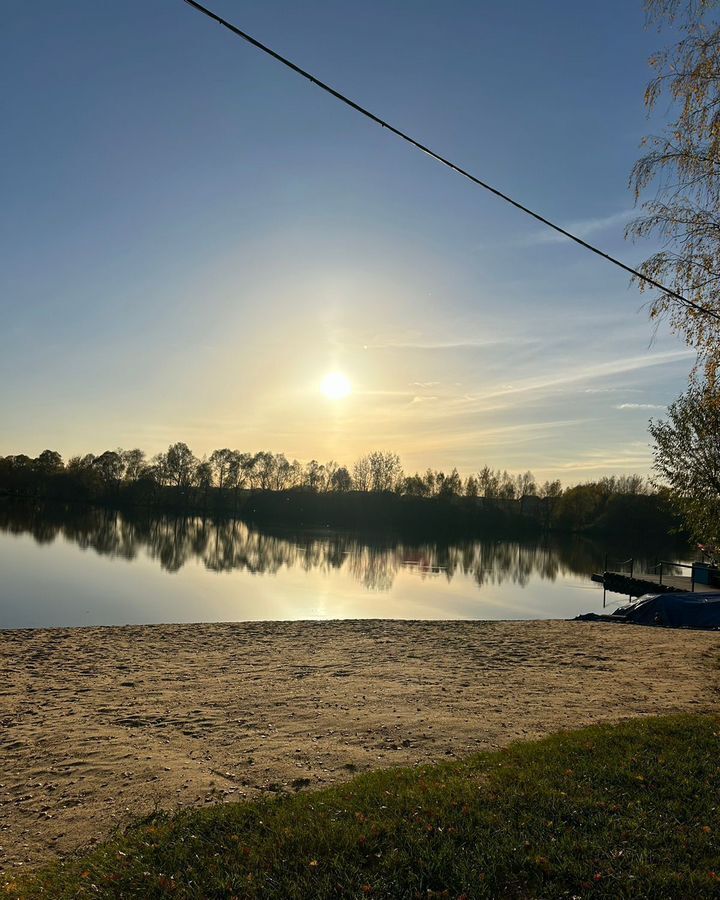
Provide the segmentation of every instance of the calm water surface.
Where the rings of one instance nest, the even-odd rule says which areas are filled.
[[[602,564],[605,548],[583,541],[550,544],[482,541],[457,542],[369,541],[336,532],[267,533],[238,522],[176,517],[132,518],[99,509],[71,514],[63,510],[35,510],[0,504],[0,628],[183,622],[357,618],[435,619],[500,619],[565,618],[602,608],[602,590],[588,579]]]

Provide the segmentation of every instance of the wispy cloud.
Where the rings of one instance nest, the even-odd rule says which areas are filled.
[[[665,405],[646,403],[622,403],[615,406],[616,409],[621,410],[663,410],[667,408]]]
[[[589,394],[622,393],[641,393],[641,389],[631,389],[620,386],[611,387],[607,386],[606,387],[590,388],[585,388],[584,393]]]
[[[385,428],[390,419],[411,417],[415,428],[427,427],[462,430],[471,421],[479,438],[483,434],[477,427],[478,416],[519,409],[530,404],[535,410],[542,403],[555,398],[564,404],[566,398],[584,396],[584,382],[622,376],[659,366],[668,366],[684,362],[695,355],[692,350],[678,350],[623,358],[581,367],[567,363],[554,373],[493,385],[483,390],[457,392],[449,386],[446,394],[437,388],[427,396],[419,391],[368,391],[368,397],[387,397],[388,405],[364,410],[364,421],[382,422]],[[635,408],[665,409],[654,404],[639,405]],[[632,389],[619,387],[626,393],[632,393]],[[365,392],[358,391],[355,397],[365,396]],[[623,409],[632,409],[631,404],[623,405]],[[435,402],[424,402],[431,399]]]
[[[651,453],[647,443],[640,441],[633,441],[625,445],[608,448],[600,448],[580,452],[575,460],[555,460],[555,471],[578,472],[597,472],[609,469],[616,469],[628,471],[647,469],[651,462]]]
[[[554,376],[530,379],[510,387],[503,387],[480,394],[466,396],[467,400],[484,402],[491,398],[541,392],[566,386],[579,382],[623,374],[648,368],[682,361],[694,356],[693,350],[678,350],[614,360],[581,368],[575,368]]]
[[[528,346],[540,343],[537,339],[518,337],[506,337],[480,340],[435,341],[418,338],[417,340],[390,340],[367,344],[362,347],[366,350],[380,350],[391,349],[396,350],[449,351],[483,349],[498,347],[507,347]]]
[[[559,470],[571,472],[586,472],[601,471],[607,469],[617,469],[627,471],[648,469],[652,456],[648,453],[643,455],[614,457],[610,456],[600,457],[594,460],[570,462],[561,464],[557,467]]]
[[[415,387],[424,388],[428,388],[440,385],[440,381],[429,381],[427,382],[411,382],[411,386]]]
[[[579,418],[510,424],[504,424],[453,430],[430,420],[415,427],[414,432],[418,448],[429,454],[436,451],[451,451],[455,448],[482,448],[483,454],[494,448],[503,448],[509,445],[529,444],[536,447],[538,442],[560,431],[585,425],[588,420]],[[403,433],[388,432],[383,435],[391,445],[401,439]]]
[[[565,224],[561,223],[565,229],[580,237],[585,239],[609,229],[622,227],[636,214],[636,210],[630,208],[607,216],[590,218],[579,220]],[[519,239],[520,245],[531,246],[564,242],[568,239],[547,227],[533,232]]]

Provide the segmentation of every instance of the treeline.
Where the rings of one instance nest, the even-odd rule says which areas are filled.
[[[331,461],[323,464],[314,459],[303,465],[298,460],[289,461],[285,455],[262,451],[254,454],[227,449],[214,450],[209,457],[197,458],[185,443],[179,442],[148,460],[143,450],[108,450],[98,455],[74,456],[65,463],[57,451],[45,450],[35,459],[22,454],[0,457],[0,487],[13,492],[31,492],[47,488],[51,481],[69,483],[84,495],[97,498],[139,484],[148,489],[169,487],[187,495],[216,488],[220,493],[240,490],[263,491],[303,490],[321,493],[358,491],[363,492],[390,492],[423,498],[458,497],[512,500],[524,497],[561,498],[564,488],[559,480],[538,484],[531,471],[516,475],[486,467],[463,479],[455,467],[449,474],[428,468],[424,474],[405,475],[397,453],[377,451],[364,455],[350,468]],[[644,494],[651,490],[642,476],[631,475],[601,479],[598,489],[607,494]]]
[[[429,525],[454,531],[527,530],[533,527],[569,530],[628,530],[628,522],[664,533],[675,523],[665,497],[638,475],[605,478],[593,483],[566,488],[557,480],[538,484],[532,472],[517,474],[485,467],[463,479],[455,467],[448,473],[430,468],[424,473],[406,474],[396,453],[376,451],[363,456],[350,468],[331,461],[326,463],[289,461],[285,455],[263,451],[253,454],[224,448],[198,459],[184,442],[169,445],[167,451],[148,459],[142,449],[108,450],[98,455],[74,456],[65,463],[58,452],[46,449],[36,459],[23,455],[0,456],[0,492],[17,497],[189,511],[208,511],[288,523],[313,523],[357,527]]]

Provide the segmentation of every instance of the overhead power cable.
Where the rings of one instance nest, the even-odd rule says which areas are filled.
[[[708,309],[626,264],[519,202],[428,147],[351,99],[209,9],[194,0],[183,0],[190,6],[282,64],[346,105],[448,168],[486,190],[560,234],[625,271],[635,278],[663,292],[669,297],[702,314],[720,320],[720,314]]]

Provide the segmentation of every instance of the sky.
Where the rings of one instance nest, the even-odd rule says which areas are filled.
[[[70,455],[139,445],[151,455],[181,439],[200,456],[220,446],[349,463],[373,448],[399,452],[406,470],[457,467],[465,475],[488,465],[573,483],[620,472],[649,472],[651,457],[646,426],[682,391],[694,359],[678,337],[650,324],[642,296],[621,271],[575,246],[380,129],[179,1],[25,0],[4,5],[0,43],[0,197],[0,454],[36,454],[48,447]],[[407,132],[553,220],[636,266],[653,248],[624,241],[624,227],[634,213],[628,177],[643,135],[653,128],[642,105],[650,55],[670,38],[646,26],[640,0],[531,0],[367,1],[206,0],[214,10]],[[325,375],[341,371],[353,385],[350,397],[332,401],[319,390]]]

